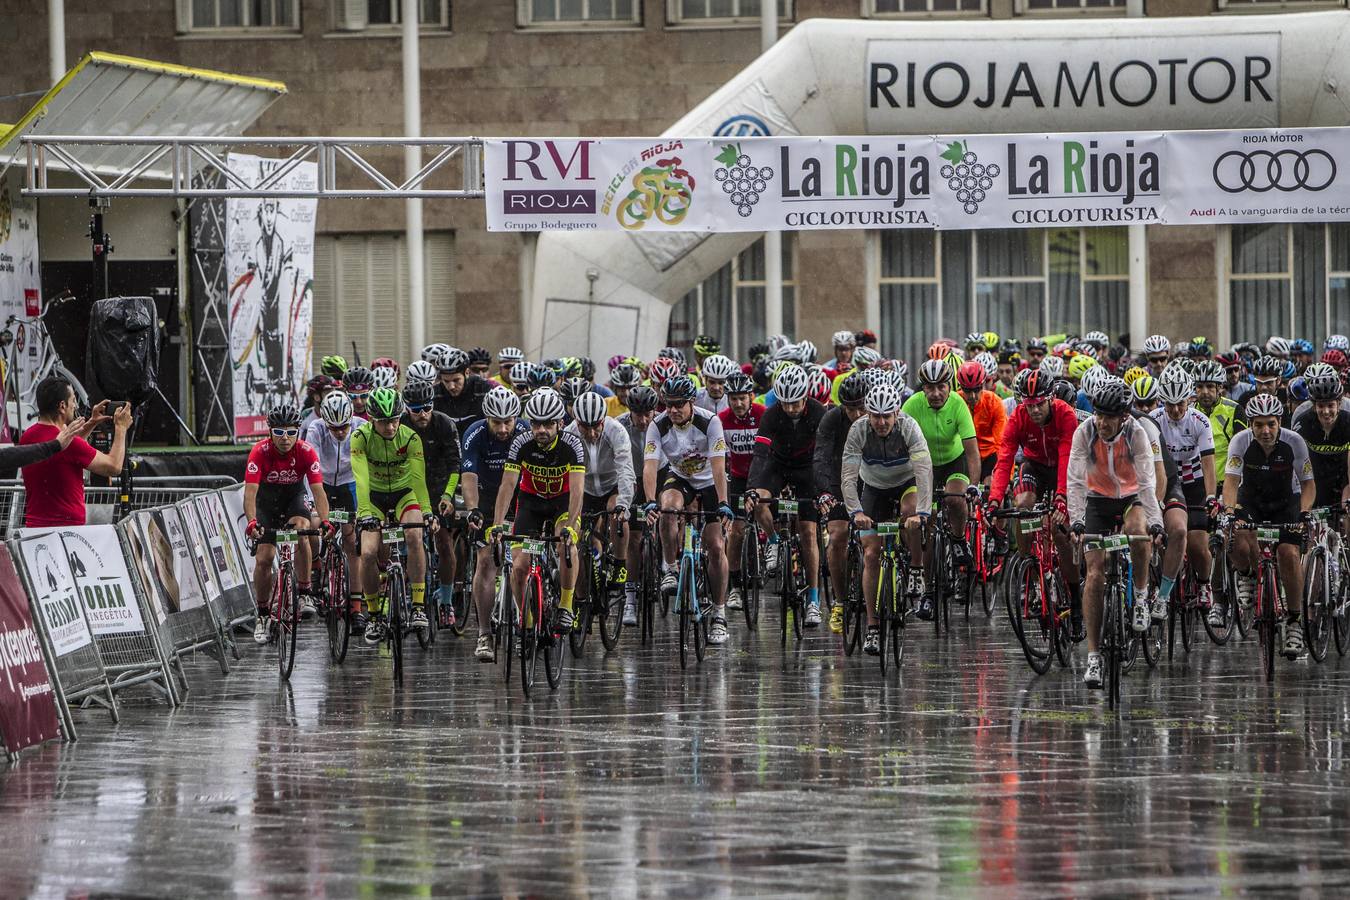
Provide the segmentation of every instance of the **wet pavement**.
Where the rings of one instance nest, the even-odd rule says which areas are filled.
[[[0,846],[5,847],[1,896],[441,895],[640,895],[701,897],[737,894],[1107,896],[1283,890],[1331,896],[1350,889],[1350,797],[1345,736],[1350,724],[1350,665],[1331,649],[1325,664],[1279,662],[1274,686],[1258,681],[1256,646],[1201,647],[1152,673],[1137,670],[1123,682],[1124,709],[1118,717],[1080,683],[1081,670],[1031,674],[1000,610],[994,622],[958,623],[946,638],[916,628],[900,675],[881,676],[872,657],[847,657],[824,628],[783,652],[772,608],[754,636],[734,621],[732,642],[683,673],[668,631],[654,648],[641,648],[632,629],[610,655],[595,640],[553,694],[542,683],[530,701],[494,667],[472,660],[472,641],[444,635],[430,655],[411,648],[406,688],[394,691],[388,658],[356,646],[343,667],[331,666],[318,627],[304,634],[291,687],[279,687],[273,657],[249,644],[227,678],[205,657],[188,664],[192,695],[177,712],[127,695],[118,727],[94,711],[77,712],[82,740],[27,753],[16,770],[0,771]]]

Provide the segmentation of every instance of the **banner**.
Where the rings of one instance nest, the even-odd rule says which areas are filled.
[[[7,547],[0,545],[0,670],[0,737],[9,753],[59,737],[58,716],[54,692],[44,663],[41,646],[32,618],[28,597],[15,569]]]
[[[54,531],[40,534],[23,536],[17,541],[21,557],[43,615],[55,656],[60,657],[91,644],[93,639],[89,624],[81,608],[60,535]]]
[[[184,533],[197,565],[197,571],[203,575],[202,584],[210,600],[217,600],[223,595],[222,576],[212,548],[206,536],[203,521],[193,498],[186,498],[175,504],[184,529]]]
[[[236,438],[257,437],[266,431],[266,412],[281,401],[302,405],[304,385],[310,376],[314,235],[317,201],[269,197],[226,200],[226,243],[225,258],[229,312],[229,338],[233,373],[234,431]],[[305,162],[293,165],[275,182],[278,186],[300,190],[313,190],[317,181],[317,163]],[[276,172],[285,161],[231,153],[228,160],[234,170],[256,170],[259,182]]]
[[[1170,224],[1329,221],[1350,220],[1350,128],[1310,128],[1209,132],[1179,132],[1168,134],[1169,155],[1175,162],[1164,181],[1167,199],[1166,219]]]
[[[251,591],[251,573],[245,569],[240,550],[236,545],[229,520],[220,493],[210,492],[193,498],[214,565],[213,569],[218,575],[223,591],[228,592],[247,585]]]
[[[153,593],[157,593],[165,616],[206,605],[206,597],[198,577],[192,549],[177,509],[172,506],[137,512],[130,519],[139,533],[141,555],[136,558],[145,582]]]
[[[41,289],[36,198],[21,196],[23,170],[16,166],[0,178],[0,323],[6,322],[12,316],[20,320],[38,316],[41,311]],[[30,391],[37,362],[38,344],[29,337],[27,325],[20,321],[11,327],[14,343],[3,351],[4,369],[13,368],[20,397]],[[13,402],[15,398],[7,396],[12,384],[7,376],[0,388],[5,400]],[[15,428],[24,417],[20,409],[18,418],[11,417],[9,421]]]
[[[60,529],[58,533],[64,545],[77,590],[84,603],[85,613],[95,636],[144,633],[145,627],[115,526],[109,525],[96,525]]]

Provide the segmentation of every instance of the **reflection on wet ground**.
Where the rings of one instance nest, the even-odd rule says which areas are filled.
[[[755,636],[740,629],[700,667],[681,672],[671,639],[643,649],[630,631],[612,655],[593,642],[583,660],[570,660],[559,692],[523,699],[518,682],[471,658],[472,641],[445,636],[430,655],[411,649],[407,687],[395,693],[387,657],[357,647],[342,668],[330,665],[317,628],[307,631],[291,688],[279,687],[271,655],[250,646],[227,678],[206,658],[188,666],[193,693],[177,712],[128,698],[120,726],[84,711],[79,744],[42,749],[0,777],[0,831],[6,896],[116,893],[176,897],[230,894],[620,894],[700,896],[739,893],[870,895],[885,891],[1100,896],[1302,888],[1333,895],[1350,885],[1350,804],[1345,761],[1350,661],[1280,663],[1273,687],[1258,681],[1255,645],[1210,647],[1126,679],[1119,718],[1080,685],[1080,670],[1033,677],[1003,619],[955,624],[949,638],[916,628],[901,674],[881,677],[873,658],[843,656],[835,637],[819,629],[797,649],[780,650],[774,609]]]

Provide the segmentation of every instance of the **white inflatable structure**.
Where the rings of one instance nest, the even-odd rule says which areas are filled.
[[[932,22],[805,21],[667,131],[666,136],[1021,133],[1103,130],[1326,126],[1350,123],[1350,11],[1264,16]],[[630,351],[649,358],[665,341],[671,305],[757,239],[755,234],[704,235],[693,233],[657,235],[544,233],[523,263],[522,318],[529,352],[547,357],[591,346],[592,354]]]

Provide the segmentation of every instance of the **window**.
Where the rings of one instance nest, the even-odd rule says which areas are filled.
[[[1114,336],[1128,328],[1128,240],[1126,228],[951,231],[894,230],[877,233],[882,353],[897,354],[913,366],[934,339],[945,336],[960,341],[971,331],[991,330],[1003,337],[1025,338],[1051,333],[1101,329]]]
[[[640,25],[641,0],[518,0],[518,24],[523,27],[574,27],[597,26],[608,27]]]
[[[330,353],[350,354],[353,340],[365,361],[385,354],[399,360],[415,359],[420,348],[412,348],[406,284],[407,272],[406,237],[402,234],[318,234],[315,241],[314,292],[312,343],[314,359]],[[425,334],[428,341],[454,341],[456,313],[454,277],[454,232],[425,232],[424,237]]]
[[[1322,9],[1342,7],[1346,5],[1345,0],[1218,0],[1218,9],[1233,12],[1249,11],[1254,12],[1268,12],[1273,9],[1306,9],[1311,8]]]
[[[1125,0],[1016,0],[1016,9],[1019,14],[1035,15],[1040,14],[1060,15],[1068,13],[1081,13],[1086,14],[1103,13],[1108,14],[1123,13],[1126,5]]]
[[[248,29],[253,30],[299,31],[299,0],[178,0],[178,25],[180,32]]]
[[[400,26],[403,22],[402,11],[403,0],[367,0],[367,24],[372,28]],[[425,27],[442,28],[450,28],[450,17],[449,0],[417,0],[420,25]]]
[[[702,24],[706,23],[727,24],[750,24],[759,22],[762,12],[762,0],[668,0],[668,21],[672,24]],[[777,0],[779,21],[791,21],[793,13],[793,0]]]
[[[1262,343],[1271,335],[1305,337],[1317,344],[1329,333],[1350,333],[1350,224],[1255,224],[1230,226],[1228,238],[1228,282],[1231,340]]]
[[[987,8],[985,0],[867,0],[865,14],[871,17],[925,16],[960,15],[987,15]]]
[[[749,346],[766,341],[764,247],[761,238],[683,297],[672,309],[667,338],[669,345],[683,348],[691,361],[693,340],[700,334],[710,334],[721,341],[725,353],[735,359],[747,359]],[[783,329],[791,336],[795,329],[795,286],[792,248],[794,244],[790,234],[783,234]]]

